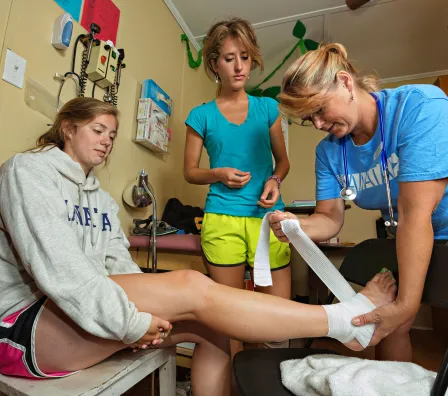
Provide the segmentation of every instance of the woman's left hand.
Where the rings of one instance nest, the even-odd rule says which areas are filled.
[[[414,310],[399,304],[395,300],[395,302],[387,304],[377,308],[369,313],[358,316],[352,319],[352,324],[356,326],[362,326],[368,324],[376,324],[375,331],[370,342],[369,346],[377,345],[381,340],[393,332],[399,327],[408,322],[417,312]]]
[[[280,197],[280,192],[278,186],[277,181],[273,179],[269,179],[265,184],[263,193],[262,194],[259,201],[258,200],[258,205],[264,208],[272,208]]]

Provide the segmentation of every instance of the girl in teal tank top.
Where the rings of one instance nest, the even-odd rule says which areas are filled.
[[[244,278],[246,263],[252,267],[262,219],[268,211],[285,209],[280,194],[280,186],[289,171],[289,164],[276,100],[269,98],[254,97],[246,94],[245,89],[250,71],[258,67],[263,68],[263,63],[254,30],[247,21],[237,18],[217,23],[211,27],[204,42],[203,57],[206,74],[218,85],[216,99],[193,109],[186,120],[187,132],[184,165],[184,174],[187,182],[200,185],[210,184],[205,206],[205,214],[201,234],[202,247],[208,263],[208,270],[213,280],[233,287],[244,288]],[[289,299],[291,294],[290,255],[289,244],[278,241],[272,233],[270,255],[274,286],[256,290]],[[199,168],[199,163],[203,146],[207,151],[210,161],[210,169]],[[271,340],[273,345],[286,346],[288,341]],[[233,351],[241,347],[234,342]]]

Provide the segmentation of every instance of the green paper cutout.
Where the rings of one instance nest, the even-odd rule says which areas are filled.
[[[305,36],[306,32],[306,28],[304,24],[299,20],[298,20],[295,25],[293,29],[293,36],[299,39],[301,39]]]
[[[319,47],[319,43],[313,40],[309,39],[304,39],[304,42],[306,49],[310,51],[315,50]]]
[[[252,91],[258,89],[259,87],[270,79],[284,64],[294,52],[297,47],[299,46],[300,42],[301,41],[299,41],[285,57],[281,63],[260,83],[250,90],[248,93],[251,94]]]
[[[281,88],[280,86],[272,86],[262,91],[262,96],[265,97],[270,97],[273,99],[277,100],[277,96],[280,94]]]
[[[260,83],[251,89],[246,92],[253,96],[264,96],[271,97],[277,100],[277,96],[280,92],[280,87],[270,87],[264,90],[259,87],[270,80],[275,74],[285,63],[299,46],[302,56],[308,51],[317,49],[320,45],[316,41],[309,39],[304,39],[307,30],[304,24],[299,19],[295,25],[293,29],[293,36],[299,39],[298,41],[291,50],[284,58],[280,64]]]
[[[306,53],[307,51],[306,47],[304,43],[304,41],[305,40],[301,39],[299,41],[300,52],[301,50],[302,55]]]
[[[190,68],[194,68],[193,69],[197,68],[201,65],[202,61],[202,48],[198,53],[198,59],[194,61],[193,55],[190,48],[190,42],[186,34],[182,34],[181,37],[181,42],[186,42],[188,58]]]
[[[250,92],[247,92],[252,96],[259,97],[263,96],[263,90],[261,88],[257,88],[257,89],[250,90]]]

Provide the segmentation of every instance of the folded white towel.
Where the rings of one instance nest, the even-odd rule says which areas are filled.
[[[289,360],[281,363],[281,376],[283,385],[295,395],[302,396],[429,396],[437,373],[427,370],[415,364],[411,363],[384,361],[378,361],[333,355],[312,355],[303,359]]]

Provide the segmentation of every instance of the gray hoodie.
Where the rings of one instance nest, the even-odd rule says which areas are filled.
[[[92,171],[86,176],[80,165],[57,147],[36,153],[30,152],[18,154],[3,164],[0,170],[0,319],[12,314],[45,295],[57,304],[72,320],[89,333],[99,337],[122,341],[127,344],[133,343],[142,337],[151,324],[151,315],[137,310],[135,304],[129,301],[123,289],[107,276],[117,274],[141,273],[139,267],[133,262],[127,249],[129,244],[122,230],[117,216],[118,206],[108,193],[99,188],[99,182]]]

